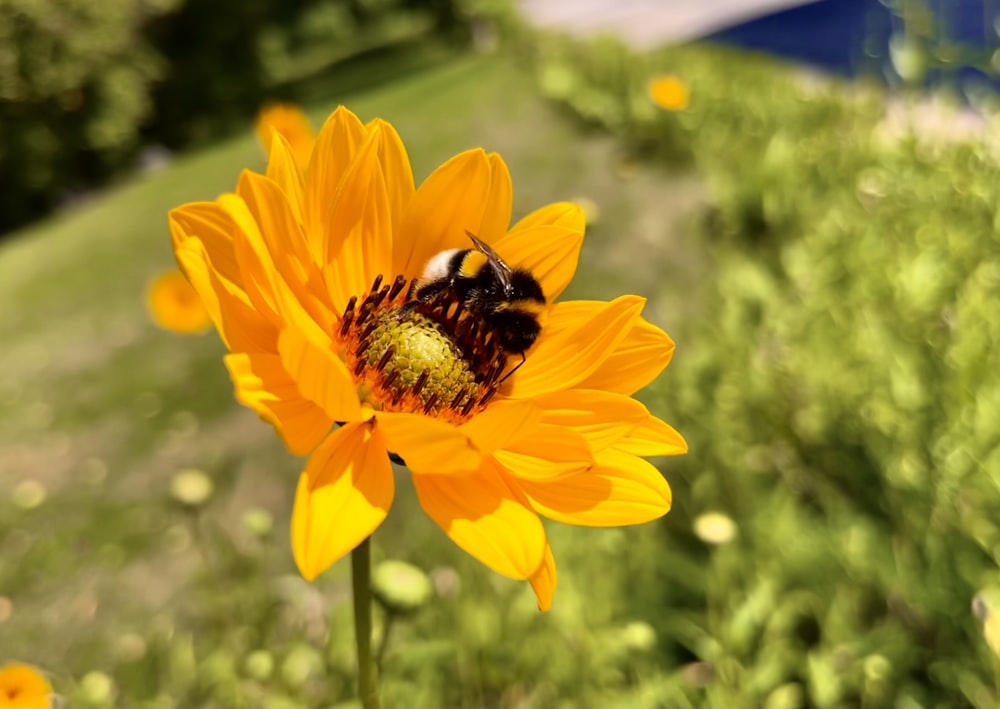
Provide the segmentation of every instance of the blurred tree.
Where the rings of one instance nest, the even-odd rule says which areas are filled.
[[[155,88],[154,95],[157,111],[147,130],[149,135],[173,148],[215,136],[235,122],[244,122],[247,115],[255,109],[262,95],[263,74],[258,47],[260,36],[270,22],[280,22],[282,16],[303,3],[299,0],[281,3],[264,0],[217,0],[211,3],[187,1],[177,12],[161,18],[149,27],[149,37],[170,62],[164,81]]]
[[[85,0],[0,0],[0,176],[0,233],[40,215],[62,201],[131,165],[142,141],[176,149],[207,142],[246,126],[263,101],[282,93],[282,87],[322,73],[333,64],[372,49],[437,31],[452,38],[465,38],[460,25],[469,19],[457,0],[237,0],[107,0],[99,4]]]
[[[136,146],[139,127],[153,109],[148,86],[163,74],[164,61],[143,37],[142,28],[149,19],[170,11],[178,0],[106,0],[98,4],[85,0],[0,0],[0,172],[4,183],[0,193],[0,230],[23,222],[84,186],[107,176]]]

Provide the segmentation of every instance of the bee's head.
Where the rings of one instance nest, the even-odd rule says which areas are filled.
[[[511,274],[510,288],[507,294],[510,301],[528,304],[537,304],[544,305],[546,301],[541,285],[533,275],[524,270],[516,269]],[[530,307],[531,311],[536,308]]]

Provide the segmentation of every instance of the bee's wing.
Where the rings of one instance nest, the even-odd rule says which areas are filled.
[[[472,241],[476,248],[487,257],[489,265],[496,277],[503,287],[505,294],[509,295],[512,290],[512,270],[489,245],[467,230],[466,233]]]

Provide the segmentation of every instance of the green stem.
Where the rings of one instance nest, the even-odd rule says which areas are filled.
[[[371,644],[372,627],[371,612],[372,601],[371,584],[371,564],[370,539],[365,539],[352,553],[353,606],[358,666],[359,695],[364,709],[379,709],[376,671]]]

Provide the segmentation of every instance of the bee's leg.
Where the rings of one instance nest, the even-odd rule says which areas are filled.
[[[408,294],[408,299],[413,299],[427,302],[453,286],[449,279],[438,279],[426,283],[420,284],[417,278],[411,282],[410,292]]]
[[[401,305],[395,312],[394,316],[397,320],[404,318],[416,310],[420,303],[418,300],[409,300]]]
[[[521,361],[512,369],[507,373],[496,383],[495,387],[498,388],[521,367],[526,361],[526,356],[522,351],[521,356]]]

